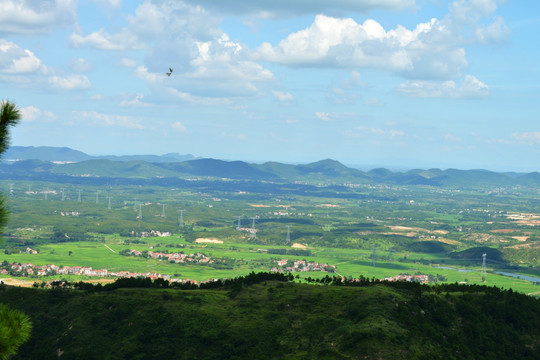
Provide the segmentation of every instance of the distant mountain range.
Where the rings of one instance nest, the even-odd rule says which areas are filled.
[[[12,147],[6,153],[0,167],[0,179],[17,178],[37,179],[54,176],[131,179],[176,178],[182,179],[191,178],[249,180],[283,183],[318,183],[326,185],[361,184],[414,185],[427,185],[439,187],[497,187],[521,185],[526,186],[540,186],[540,173],[536,172],[524,174],[518,173],[501,173],[485,170],[430,169],[428,170],[416,169],[403,172],[395,172],[382,168],[364,171],[348,167],[335,160],[328,159],[304,165],[295,165],[272,162],[256,164],[239,161],[228,161],[213,159],[198,159],[191,155],[169,154],[162,155],[104,156],[93,156],[68,148],[44,147]]]
[[[3,159],[10,161],[17,160],[38,160],[56,162],[78,162],[99,159],[118,161],[129,161],[140,160],[150,162],[178,162],[196,159],[192,154],[183,155],[176,153],[170,153],[162,155],[131,155],[117,156],[113,155],[97,156],[92,156],[80,151],[65,147],[58,147],[38,146],[40,147],[11,146],[4,154]]]

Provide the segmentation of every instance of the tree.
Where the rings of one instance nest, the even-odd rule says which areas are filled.
[[[18,311],[10,309],[10,308],[0,303],[0,359],[8,359],[11,355],[15,354],[20,345],[27,341],[30,336],[32,326],[28,316]]]
[[[18,123],[20,119],[20,111],[13,102],[7,101],[2,101],[0,104],[0,157],[5,151],[9,145],[9,129]],[[7,210],[4,201],[3,196],[0,200],[0,227],[2,227],[6,224],[7,220]]]
[[[16,352],[21,345],[29,339],[32,326],[29,317],[21,312],[11,309],[0,303],[0,359],[7,359]],[[3,100],[0,104],[0,155],[2,155],[9,146],[9,129],[20,121],[20,111],[13,102]],[[5,226],[8,214],[3,197],[0,197],[0,227]]]

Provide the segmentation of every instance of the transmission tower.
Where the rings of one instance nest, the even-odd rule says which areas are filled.
[[[249,219],[252,219],[252,225],[251,238],[256,238],[256,232],[255,225],[256,217],[253,217]]]
[[[485,282],[486,278],[486,258],[487,254],[485,253],[481,256],[483,257],[482,264],[481,272],[482,282]]]
[[[11,195],[13,195],[14,191],[13,186],[15,184],[11,183],[9,185],[10,188],[9,193]]]
[[[110,197],[107,197],[108,201],[108,210],[111,210],[111,201],[112,197],[108,196]]]
[[[186,211],[183,209],[179,210],[178,211],[180,212],[179,227],[183,227],[184,226],[184,222],[183,213]]]
[[[241,214],[240,216],[236,216],[236,218],[238,218],[237,224],[237,228],[236,228],[237,230],[241,228],[241,218],[243,217]]]
[[[81,202],[81,191],[83,190],[79,189],[78,190],[78,202]]]
[[[165,210],[166,204],[162,204],[162,212],[161,216],[162,218],[166,218]]]
[[[291,225],[286,225],[287,229],[287,231],[286,242],[289,243],[291,242],[290,233],[290,229]]]
[[[99,195],[100,191],[98,189],[96,192],[96,204],[100,203],[99,202]]]
[[[138,218],[141,219],[142,219],[142,204],[139,204],[139,213]]]
[[[138,209],[137,198],[135,198],[134,201],[134,211],[137,211]]]
[[[48,191],[49,193],[48,189],[45,189],[44,194],[44,200],[47,201],[48,199]]]
[[[374,247],[372,253],[371,258],[372,262],[371,260],[371,266],[375,267],[376,265],[376,257],[377,259],[376,251],[376,247]]]
[[[61,191],[61,200],[64,201],[65,201],[65,195],[64,188],[62,188]]]

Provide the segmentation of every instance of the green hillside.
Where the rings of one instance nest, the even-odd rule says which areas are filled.
[[[32,337],[21,349],[15,359],[304,359],[538,359],[540,351],[540,300],[520,294],[491,287],[452,284],[429,287],[413,283],[374,283],[367,281],[350,286],[324,286],[261,280],[248,285],[237,284],[210,290],[195,290],[122,288],[106,291],[4,287],[0,289],[0,301],[29,314],[35,330]]]

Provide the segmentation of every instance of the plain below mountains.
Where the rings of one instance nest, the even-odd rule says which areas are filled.
[[[420,185],[467,188],[480,187],[540,186],[540,173],[502,173],[485,170],[429,169],[430,170],[415,169],[404,172],[395,172],[382,168],[364,171],[348,167],[335,160],[328,159],[308,164],[295,165],[272,162],[257,164],[240,161],[230,161],[196,158],[192,155],[169,154],[161,155],[105,156],[91,156],[79,151],[67,148],[43,147],[12,147],[6,153],[0,167],[0,178],[42,178],[46,175],[51,175],[75,177],[143,179],[162,178],[186,178],[248,180],[286,183],[297,182],[330,185],[357,184]]]

